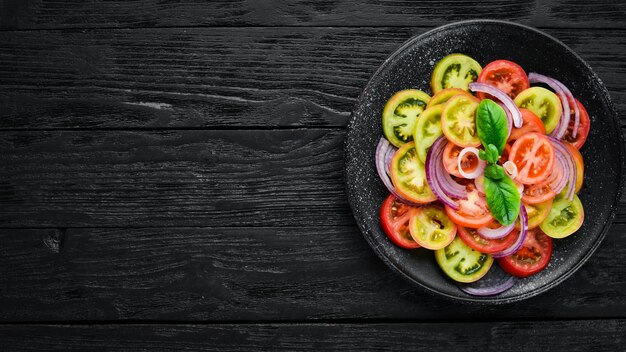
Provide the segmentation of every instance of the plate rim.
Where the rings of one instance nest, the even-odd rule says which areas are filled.
[[[595,242],[588,249],[583,256],[570,270],[551,281],[537,288],[521,294],[504,298],[496,296],[476,297],[469,297],[455,296],[428,286],[409,275],[403,269],[391,261],[380,251],[376,242],[367,235],[362,223],[357,216],[362,213],[354,206],[354,199],[357,198],[350,186],[348,166],[351,158],[349,151],[356,120],[355,111],[362,104],[366,89],[383,71],[389,62],[402,53],[416,42],[426,37],[450,28],[476,24],[497,24],[515,27],[533,32],[553,41],[562,47],[583,65],[606,93],[601,97],[609,108],[612,122],[614,126],[619,127],[619,116],[611,99],[609,91],[593,69],[584,59],[560,40],[536,28],[515,22],[503,20],[485,19],[469,19],[471,20],[456,21],[435,27],[421,34],[411,37],[402,44],[382,62],[363,87],[351,112],[344,144],[344,186],[346,190],[349,205],[353,216],[362,235],[376,254],[385,264],[412,284],[424,288],[426,292],[453,300],[467,303],[488,304],[506,304],[524,300],[541,294],[559,285],[580,269],[595,252],[606,236],[613,223],[624,183],[624,156],[625,150],[623,133],[619,130],[619,144],[618,157],[620,166],[618,172],[619,177],[617,190],[611,206],[610,213]]]

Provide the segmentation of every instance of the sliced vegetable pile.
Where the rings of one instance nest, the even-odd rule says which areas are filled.
[[[584,162],[579,150],[584,144],[590,129],[589,115],[583,106],[561,82],[537,73],[527,73],[517,64],[507,60],[496,60],[482,68],[477,61],[463,54],[452,54],[445,57],[434,67],[430,86],[433,96],[416,89],[401,90],[390,98],[382,113],[383,138],[379,142],[376,153],[376,165],[380,177],[391,194],[383,203],[380,214],[382,228],[392,242],[401,248],[414,249],[421,247],[435,251],[436,261],[447,276],[458,282],[461,290],[474,295],[494,295],[511,288],[518,277],[525,277],[538,273],[548,265],[552,253],[553,241],[573,234],[581,227],[584,217],[583,207],[577,195],[583,184]]]

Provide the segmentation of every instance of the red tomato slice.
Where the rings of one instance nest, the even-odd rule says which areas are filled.
[[[514,276],[521,277],[527,277],[537,273],[544,269],[548,264],[551,257],[553,245],[552,239],[543,233],[539,228],[528,231],[527,236],[519,251],[509,256],[499,259],[498,262],[504,271]]]
[[[393,243],[402,248],[411,249],[419,248],[420,246],[413,239],[410,233],[409,226],[410,219],[412,214],[417,208],[400,202],[397,198],[390,194],[383,203],[380,212],[380,216],[382,228],[386,235]]]
[[[473,186],[468,186],[469,191],[468,194],[468,198],[464,200],[462,199],[459,200],[459,210],[455,210],[447,206],[446,205],[445,209],[448,216],[456,225],[471,228],[479,228],[488,224],[494,220],[487,206],[486,199],[482,196],[479,193]]]
[[[523,125],[519,128],[513,127],[510,135],[508,139],[509,141],[513,141],[518,139],[522,136],[526,134],[535,132],[542,134],[546,134],[545,128],[543,123],[539,117],[534,113],[527,109],[521,108],[520,111],[522,115]]]
[[[539,184],[525,185],[522,196],[522,201],[527,204],[535,204],[542,203],[551,199],[555,197],[556,194],[547,181],[543,183]]]
[[[588,136],[590,128],[590,119],[587,111],[583,105],[576,98],[576,103],[579,109],[579,121],[578,132],[576,138],[572,136],[575,118],[574,117],[575,113],[574,112],[573,105],[570,101],[570,109],[571,113],[567,131],[566,132],[562,139],[570,143],[579,150],[583,146]]]
[[[487,83],[495,86],[508,95],[513,99],[522,91],[530,87],[529,81],[527,75],[521,66],[511,61],[505,60],[495,60],[484,67],[476,81],[483,83]],[[480,100],[485,98],[494,99],[489,95],[478,91],[477,96]]]
[[[457,226],[457,233],[462,240],[470,247],[479,252],[489,254],[500,252],[513,245],[517,238],[519,231],[514,229],[510,234],[502,238],[493,240],[485,238],[479,234],[476,229],[470,228],[465,228],[461,226]],[[498,226],[502,226],[499,223]]]
[[[513,145],[508,159],[517,165],[518,173],[516,180],[524,184],[536,184],[545,181],[551,174],[554,161],[554,148],[548,138],[544,135],[537,133],[531,133],[520,137]]]
[[[460,173],[458,167],[458,157],[460,153],[464,148],[457,145],[451,142],[448,142],[444,150],[443,157],[443,161],[444,167],[450,174],[460,178],[464,178]],[[475,155],[471,153],[466,153],[463,158],[461,162],[462,167],[464,172],[469,173],[473,172],[477,168],[479,163],[479,159]]]

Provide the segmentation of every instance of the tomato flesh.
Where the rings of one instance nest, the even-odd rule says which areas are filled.
[[[432,145],[442,133],[441,126],[441,114],[443,109],[443,105],[434,105],[436,106],[431,106],[422,112],[417,121],[415,130],[413,134],[418,156],[422,162],[426,161],[427,152]]]
[[[498,239],[488,239],[480,235],[477,231],[477,229],[467,228],[458,225],[457,230],[457,235],[470,247],[479,252],[487,254],[491,254],[500,252],[512,246],[515,242],[519,233],[518,229],[513,231],[505,237]]]
[[[431,77],[431,91],[435,94],[446,88],[459,88],[468,91],[468,87],[469,83],[476,81],[483,68],[477,61],[466,55],[456,53],[445,56],[434,67]]]
[[[542,203],[532,204],[524,203],[527,212],[528,218],[528,229],[533,229],[540,226],[541,223],[546,219],[550,212],[553,202],[553,198]],[[515,228],[520,230],[519,223],[516,223]]]
[[[399,148],[403,145],[413,140],[413,133],[415,129],[415,125],[420,114],[425,110],[426,106],[430,99],[429,95],[419,90],[411,89],[398,91],[390,98],[383,109],[382,116],[383,133],[390,143]]]
[[[409,226],[410,219],[413,213],[416,208],[401,202],[394,195],[389,195],[382,204],[380,212],[381,225],[384,232],[393,243],[402,248],[409,249],[420,248],[419,244],[413,240],[410,233]]]
[[[546,235],[539,229],[529,230],[520,250],[515,253],[506,257],[498,259],[498,262],[504,271],[516,277],[527,277],[535,274],[543,270],[548,264],[550,260],[553,246],[552,239]]]
[[[530,87],[528,78],[524,70],[517,64],[511,61],[505,60],[495,60],[484,67],[477,81],[482,83],[486,83],[495,86],[513,99],[522,91]],[[482,92],[478,92],[477,97],[481,99],[494,99],[491,95]]]
[[[487,203],[485,198],[479,194],[478,190],[472,187],[472,188],[468,193],[467,199],[462,199],[458,200],[459,205],[459,209],[455,210],[447,206],[445,208],[449,218],[456,224],[468,228],[479,228],[488,224],[493,221],[493,217],[487,206]]]
[[[542,203],[551,199],[555,197],[556,193],[552,189],[548,183],[549,182],[544,182],[544,183],[528,185],[524,187],[522,197],[522,201],[526,204],[535,204]]]
[[[578,149],[574,146],[568,143],[565,143],[573,157],[576,165],[576,182],[575,193],[578,193],[582,187],[584,178],[584,161],[582,155]]]
[[[464,283],[475,282],[487,274],[493,263],[493,259],[490,255],[478,252],[470,247],[459,237],[456,237],[449,245],[442,249],[435,251],[435,257],[437,262],[446,275],[455,281]]]
[[[577,231],[581,227],[584,220],[584,212],[582,203],[576,194],[571,202],[564,197],[564,193],[562,191],[555,199],[550,210],[549,214],[540,226],[541,230],[547,235],[553,238],[563,238],[569,236]]]
[[[549,90],[542,87],[535,86],[527,89],[518,94],[514,101],[518,107],[529,109],[541,119],[544,125],[546,133],[549,133],[553,131],[557,125],[562,115],[562,107],[561,102],[557,95]]]
[[[554,148],[548,138],[544,135],[537,133],[531,133],[525,135],[520,138],[513,144],[509,158],[517,167],[518,173],[516,180],[524,184],[534,184],[543,182],[548,178],[551,172],[554,161]]]
[[[445,213],[439,206],[432,205],[428,205],[416,209],[411,217],[409,227],[412,238],[421,246],[428,249],[435,250],[443,248],[449,244],[455,237],[457,230],[456,225],[449,219]]]
[[[447,172],[454,176],[461,178],[463,177],[460,172],[458,166],[458,157],[463,148],[458,146],[453,143],[449,142],[444,149],[443,158],[443,165]],[[461,166],[464,172],[469,173],[473,172],[477,168],[479,164],[479,159],[475,154],[471,153],[466,153],[461,161]]]
[[[472,96],[456,95],[449,100],[444,106],[441,117],[442,127],[442,131],[449,141],[462,147],[478,147],[481,143],[477,131],[475,115],[480,101],[476,98]]]
[[[390,176],[393,184],[398,194],[402,197],[412,202],[419,203],[428,203],[437,199],[427,183],[425,172],[425,165],[418,157],[414,142],[409,142],[396,151],[392,159],[390,167]]]
[[[513,141],[518,139],[526,134],[535,132],[542,134],[546,134],[545,128],[542,121],[536,114],[531,111],[527,109],[519,109],[521,113],[523,122],[521,127],[517,128],[513,127],[510,135],[508,139],[509,141]]]
[[[441,105],[445,104],[448,100],[454,96],[458,95],[462,95],[471,96],[469,92],[459,88],[448,88],[444,89],[433,95],[429,102],[427,107],[429,107],[437,105]]]

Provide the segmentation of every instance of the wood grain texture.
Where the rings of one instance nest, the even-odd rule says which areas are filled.
[[[241,324],[233,325],[225,324],[205,326],[199,325],[103,325],[81,326],[27,325],[0,327],[1,347],[14,351],[63,350],[161,351],[328,351],[448,351],[465,350],[522,352],[546,350],[553,351],[619,351],[623,348],[626,320],[594,320],[590,321],[545,321],[481,323],[401,324],[257,324],[253,325]]]
[[[622,259],[626,254],[626,225],[614,225],[601,247],[580,270],[559,286],[539,296],[515,304],[484,306],[450,301],[413,286],[389,269],[377,258],[356,227],[228,228],[112,228],[0,230],[0,293],[2,304],[1,322],[72,321],[183,321],[187,322],[294,321],[316,320],[329,321],[430,321],[434,322],[492,320],[620,318],[626,316],[626,265]]]
[[[316,129],[268,131],[89,131],[75,132],[59,131],[3,132],[0,136],[0,208],[0,226],[8,227],[145,226],[254,226],[354,224],[345,196],[343,176],[343,131]]]
[[[0,32],[0,129],[98,128],[227,128],[322,127],[345,127],[357,98],[369,78],[388,56],[406,40],[428,28],[198,28],[181,29]],[[605,82],[621,115],[626,115],[626,30],[549,29],[548,33],[563,41],[584,58]]]
[[[0,132],[0,227],[125,227],[198,226],[332,226],[354,225],[354,220],[345,195],[343,148],[345,130],[309,128],[305,129],[257,130],[89,131],[18,131]],[[626,222],[626,197],[617,211],[617,222]]]
[[[448,0],[441,1],[431,0],[412,2],[395,0],[382,2],[378,1],[331,0],[316,1],[306,0],[286,1],[274,0],[262,1],[250,0],[232,1],[228,0],[206,1],[187,0],[172,2],[164,2],[155,0],[117,1],[98,0],[86,2],[80,1],[62,2],[47,0],[5,0],[0,7],[0,29],[92,28],[103,27],[136,28],[141,27],[213,26],[386,26],[439,25],[454,21],[481,18],[492,18],[513,20],[536,26],[591,28],[625,28],[626,3],[619,1],[575,1],[569,0],[527,1],[486,0],[473,2]]]

